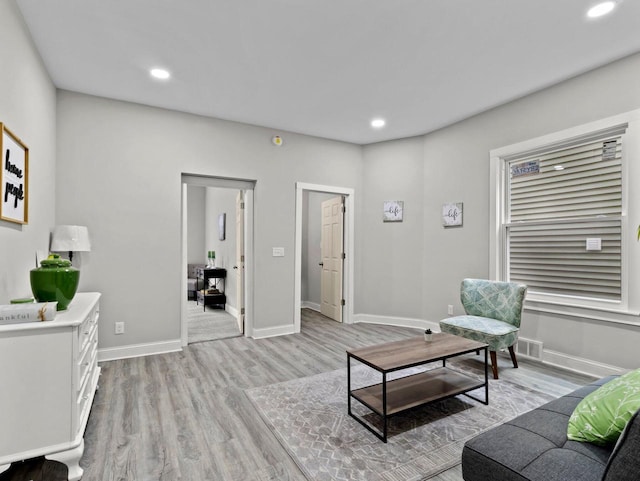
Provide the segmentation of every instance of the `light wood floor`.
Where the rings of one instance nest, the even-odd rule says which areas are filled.
[[[189,345],[183,352],[101,363],[102,375],[85,437],[85,453],[80,464],[85,470],[83,481],[189,481],[306,480],[303,475],[262,421],[243,392],[245,389],[312,375],[345,367],[346,349],[406,338],[420,333],[412,329],[365,324],[343,325],[327,319],[312,311],[303,310],[301,334],[258,340],[241,337]],[[519,369],[513,369],[508,358],[499,356],[500,375],[558,396],[587,383],[590,379],[521,360]],[[0,481],[56,481],[66,479],[66,468],[58,463],[37,459],[15,464],[0,476]],[[462,481],[459,465],[433,479],[437,481]]]
[[[194,301],[189,300],[187,306],[187,319],[188,341],[189,345],[196,342],[210,341],[223,339],[240,336],[242,335],[238,326],[237,319],[223,309],[209,307],[205,308]]]

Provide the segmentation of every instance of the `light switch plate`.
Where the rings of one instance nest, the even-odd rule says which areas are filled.
[[[586,241],[586,250],[589,251],[601,251],[602,249],[601,242],[601,238],[587,238]]]
[[[284,255],[284,247],[273,247],[273,257],[283,257]]]

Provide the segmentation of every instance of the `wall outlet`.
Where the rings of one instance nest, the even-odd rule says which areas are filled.
[[[123,322],[115,322],[115,334],[124,334],[125,330],[125,323]]]
[[[283,257],[284,255],[284,247],[273,247],[273,257]]]
[[[453,315],[453,305],[448,305],[447,311],[448,315]]]

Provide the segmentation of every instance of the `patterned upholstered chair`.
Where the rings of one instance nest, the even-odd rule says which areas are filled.
[[[496,351],[508,349],[515,369],[518,367],[513,345],[517,342],[527,285],[522,284],[474,279],[464,279],[461,285],[461,299],[466,315],[451,317],[440,321],[441,331],[486,343],[489,347],[494,380],[498,378]]]

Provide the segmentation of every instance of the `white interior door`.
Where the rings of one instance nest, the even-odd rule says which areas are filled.
[[[322,259],[321,264],[322,268],[321,289],[321,314],[342,323],[343,275],[344,245],[344,204],[343,197],[339,196],[322,202],[321,206],[322,214],[321,253]]]
[[[244,274],[245,270],[244,247],[244,214],[245,210],[243,191],[239,191],[236,200],[236,263],[234,267],[236,275],[237,317],[238,326],[241,333],[244,333],[244,320],[245,316],[244,297]]]

